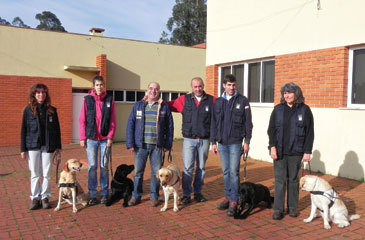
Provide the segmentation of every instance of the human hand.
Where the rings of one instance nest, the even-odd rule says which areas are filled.
[[[275,146],[272,146],[270,150],[270,155],[273,160],[277,160],[277,150]]]
[[[218,149],[216,144],[213,144],[212,147],[211,151],[215,154],[217,154],[218,153]]]
[[[80,145],[81,147],[85,147],[85,140],[80,140]]]
[[[308,154],[306,153],[303,155],[302,162],[310,162],[311,161],[310,156],[312,154]]]
[[[107,139],[107,147],[111,147],[113,142],[113,140],[111,139]]]
[[[21,152],[21,157],[24,161],[25,160],[27,159],[26,154],[26,152]]]
[[[246,154],[248,153],[250,148],[248,143],[244,143],[243,149],[243,153]]]
[[[134,148],[133,147],[131,148],[126,149],[131,152],[134,152]]]

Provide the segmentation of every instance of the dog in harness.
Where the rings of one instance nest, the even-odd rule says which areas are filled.
[[[331,227],[329,223],[330,222],[337,224],[339,228],[346,227],[350,225],[350,221],[361,218],[360,215],[356,214],[352,215],[348,215],[348,211],[344,203],[338,196],[338,195],[331,185],[325,180],[319,177],[312,175],[305,175],[300,180],[300,185],[299,185],[302,190],[310,192],[311,200],[311,212],[309,217],[303,220],[304,222],[308,223],[318,216],[322,216],[324,223],[324,229],[330,229]],[[317,207],[321,211],[317,216],[316,212]]]
[[[57,207],[53,210],[57,211],[60,210],[60,205],[66,202],[73,206],[73,211],[75,214],[78,210],[76,207],[77,204],[81,204],[86,207],[87,201],[87,197],[82,188],[78,183],[76,177],[76,173],[80,171],[82,164],[78,159],[70,159],[65,162],[63,170],[60,175],[59,182],[59,195]]]
[[[170,194],[173,194],[174,198],[174,205],[173,209],[174,213],[179,211],[177,204],[178,198],[179,200],[178,191],[181,183],[180,176],[180,172],[178,166],[174,164],[171,164],[166,167],[161,168],[156,174],[156,176],[160,181],[164,194],[164,205],[160,210],[161,212],[166,211]]]

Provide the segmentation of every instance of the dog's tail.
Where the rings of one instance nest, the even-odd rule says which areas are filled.
[[[349,221],[356,220],[356,219],[360,219],[360,215],[356,214],[349,216]]]

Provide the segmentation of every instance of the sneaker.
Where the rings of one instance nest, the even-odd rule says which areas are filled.
[[[272,214],[272,219],[275,220],[281,220],[284,216],[282,212],[274,211],[273,216]]]
[[[108,202],[108,197],[106,196],[102,196],[100,200],[101,205],[102,204],[106,204],[107,200]]]
[[[237,203],[235,202],[230,202],[229,206],[226,212],[227,216],[233,216],[236,211],[237,207]]]
[[[97,204],[97,199],[96,198],[92,198],[88,201],[87,205],[90,206],[98,205]]]
[[[226,199],[224,201],[220,203],[217,207],[217,209],[222,210],[228,209],[229,207],[229,201],[230,200]]]
[[[128,202],[128,206],[134,206],[140,203],[141,203],[141,199],[131,198]]]
[[[50,207],[49,201],[48,198],[45,198],[41,200],[42,208],[45,209],[49,209]]]
[[[40,208],[40,206],[39,199],[33,199],[29,208],[29,210],[35,210]]]
[[[157,207],[159,204],[159,200],[157,199],[151,199],[151,206],[153,207]]]
[[[179,205],[183,206],[187,205],[191,203],[191,197],[189,196],[183,196],[182,200],[181,200]]]
[[[198,194],[194,194],[194,200],[197,202],[204,202],[209,201],[200,193],[196,193]]]

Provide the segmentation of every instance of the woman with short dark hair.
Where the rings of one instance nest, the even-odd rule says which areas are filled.
[[[287,204],[289,216],[293,217],[297,217],[297,212],[299,193],[298,173],[301,166],[301,162],[309,162],[314,140],[314,124],[312,112],[308,105],[304,103],[305,99],[299,86],[292,81],[283,85],[281,89],[281,97],[280,104],[276,105],[272,113],[268,129],[270,155],[274,162],[275,187],[274,208],[274,213],[272,217],[275,220],[281,220],[284,216],[285,194],[287,189]]]
[[[21,130],[21,158],[25,160],[28,157],[29,168],[31,173],[31,201],[30,210],[34,210],[41,207],[45,209],[50,208],[49,199],[51,194],[50,183],[50,176],[53,154],[61,150],[61,138],[60,127],[56,108],[51,105],[51,99],[48,88],[46,85],[40,83],[32,86],[29,93],[28,100],[28,105],[24,108]],[[40,178],[42,175],[42,185],[40,182]]]

